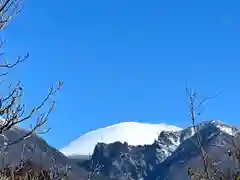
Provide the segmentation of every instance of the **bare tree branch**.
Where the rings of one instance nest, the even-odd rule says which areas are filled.
[[[228,156],[234,156],[233,160],[234,160],[236,164],[236,168],[234,169],[228,169],[229,173],[227,174],[222,171],[217,165],[221,164],[223,162],[219,161],[217,162],[207,154],[203,147],[205,146],[203,146],[199,131],[197,128],[196,123],[197,115],[200,115],[200,113],[196,113],[200,107],[204,103],[219,96],[221,94],[219,93],[213,96],[208,97],[204,99],[198,104],[197,105],[196,96],[196,92],[190,89],[186,88],[186,90],[188,97],[188,104],[190,116],[194,130],[197,140],[198,147],[200,148],[200,154],[203,161],[204,171],[204,173],[193,172],[193,171],[190,167],[188,174],[193,180],[206,180],[204,179],[211,180],[240,180],[240,175],[238,171],[236,171],[240,169],[240,142],[239,140],[239,145],[236,145],[236,142],[232,142],[234,148],[230,150],[229,150],[228,154],[231,154]],[[222,146],[218,145],[219,148],[222,148]],[[231,142],[228,142],[230,144]]]
[[[198,147],[200,148],[201,156],[203,160],[204,165],[204,169],[208,180],[212,180],[211,179],[208,168],[207,159],[206,154],[203,148],[202,141],[201,143],[201,138],[199,134],[195,123],[196,121],[196,117],[195,113],[196,107],[196,92],[195,92],[190,89],[186,88],[186,90],[188,97],[188,104],[190,115],[191,121],[192,119],[192,124],[194,129],[195,135],[196,133]]]
[[[28,52],[26,55],[22,57],[20,56],[18,56],[16,61],[12,64],[8,63],[0,64],[0,68],[12,68],[16,66],[18,64],[25,61],[29,56]]]
[[[0,8],[0,12],[4,11],[6,7],[11,1],[12,0],[6,0],[2,5]]]
[[[94,163],[94,162],[92,158],[90,168],[90,173],[89,171],[87,180],[92,180],[97,174],[97,173],[101,172],[100,171],[104,166],[104,165],[99,163],[99,161],[96,162],[98,163]]]
[[[22,101],[23,89],[19,81],[15,86],[10,86],[7,95],[0,94],[0,135],[4,136],[4,133],[12,128],[17,125],[21,123],[31,119],[36,118],[36,121],[24,135],[15,139],[11,139],[4,143],[3,147],[1,147],[4,151],[11,147],[11,145],[18,143],[28,138],[37,132],[47,121],[55,105],[55,100],[51,103],[49,108],[44,112],[40,112],[57,92],[59,91],[63,84],[62,81],[58,83],[57,87],[52,86],[46,97],[36,106],[31,109],[27,114],[25,111],[25,105]],[[7,167],[0,171],[0,175],[1,179],[4,178],[4,180],[11,179],[39,180],[63,179],[68,175],[69,167],[63,174],[59,174],[61,170],[52,171],[43,169],[41,172],[35,173],[32,170],[34,169],[28,167],[29,165],[32,166],[28,160],[25,162],[23,158],[25,150],[23,148],[22,156],[22,160],[18,166],[14,169]],[[21,12],[23,7],[22,0],[0,0],[0,33],[11,23],[13,17]],[[3,48],[6,42],[5,40],[1,40],[0,43],[0,76],[2,80],[0,81],[0,85],[4,85],[5,79],[9,72],[11,70],[23,62],[29,57],[28,53],[23,56],[18,56],[17,59],[10,62],[6,61],[5,54]],[[48,132],[46,131],[41,133]]]

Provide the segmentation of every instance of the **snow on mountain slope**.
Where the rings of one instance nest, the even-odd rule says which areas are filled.
[[[225,156],[227,151],[231,146],[231,142],[235,139],[233,135],[240,131],[239,129],[233,126],[225,124],[220,121],[204,121],[197,124],[195,130],[190,126],[179,131],[162,131],[159,135],[157,140],[152,144],[144,146],[127,146],[126,144],[118,143],[117,142],[108,144],[101,143],[96,146],[92,158],[93,162],[104,165],[104,167],[101,171],[104,175],[118,179],[147,180],[155,180],[157,179],[162,180],[167,179],[172,180],[181,179],[188,180],[187,173],[188,167],[196,167],[201,164],[201,157],[199,160],[199,148],[196,144],[196,131],[201,138],[201,143],[207,152],[211,152],[217,159],[217,162],[222,162],[221,158]],[[148,131],[146,130],[142,130],[143,133]],[[84,163],[79,165],[84,167]],[[142,137],[140,132],[139,139]],[[126,174],[129,176],[126,178]]]
[[[98,129],[85,134],[79,137],[79,138],[72,142],[66,147],[59,150],[67,156],[78,155],[87,155],[92,154],[96,144],[100,142],[107,143],[107,144],[112,143],[118,141],[123,143],[126,142],[130,145],[139,145],[152,144],[162,130],[175,131],[181,130],[181,128],[174,126],[163,124],[153,124],[133,122],[124,122],[121,123]]]

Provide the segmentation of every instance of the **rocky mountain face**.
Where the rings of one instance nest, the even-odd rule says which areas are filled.
[[[194,168],[200,168],[202,164],[202,160],[200,156],[200,148],[196,145],[197,137],[192,127],[190,127],[180,131],[162,131],[157,139],[152,145],[136,146],[132,146],[125,143],[117,142],[109,144],[101,143],[97,144],[91,159],[80,163],[78,165],[87,169],[100,164],[104,165],[100,172],[111,179],[126,180],[178,180],[189,180],[188,171],[189,167]],[[218,164],[222,169],[227,171],[233,164],[230,157],[225,154],[229,149],[233,147],[232,141],[238,136],[238,129],[224,124],[218,121],[202,122],[196,126],[196,129],[201,138],[202,145],[211,158],[219,162]]]
[[[144,123],[134,122],[122,122],[94,130],[82,135],[70,143],[65,147],[59,150],[67,156],[87,155],[91,154],[92,156],[96,144],[100,142],[108,144],[113,143],[117,141],[122,143],[126,142],[130,145],[136,146],[139,145],[152,144],[155,138],[157,138],[158,134],[164,130],[168,130],[175,131],[181,130],[181,128],[175,126],[169,125],[163,123],[157,124]]]
[[[108,180],[112,179],[117,180],[189,180],[188,171],[189,167],[194,169],[201,170],[203,162],[200,155],[200,149],[197,144],[197,136],[192,126],[182,130],[165,130],[161,131],[157,139],[152,144],[142,145],[132,145],[118,141],[113,143],[97,143],[91,156],[84,155],[66,156],[54,148],[50,146],[42,139],[36,135],[34,135],[18,143],[11,146],[6,146],[7,143],[15,140],[28,132],[16,126],[11,129],[0,136],[0,168],[7,164],[12,166],[16,165],[22,160],[31,160],[31,164],[38,168],[51,168],[56,167],[64,169],[66,166],[70,166],[71,170],[69,174],[71,180],[87,180],[88,174],[98,167],[102,166],[100,170],[92,180]],[[196,126],[196,130],[200,136],[202,145],[210,157],[215,160],[216,165],[225,172],[234,169],[235,165],[228,153],[229,149],[235,148],[232,142],[240,137],[239,129],[227,125],[217,121],[209,121],[201,123]],[[142,138],[144,133],[141,134],[140,138]],[[238,147],[240,147],[240,140],[239,143]]]
[[[55,172],[59,171],[60,172],[66,172],[68,167],[70,167],[68,174],[70,180],[84,180],[88,178],[88,173],[85,169],[80,167],[73,161],[60,152],[56,149],[52,147],[44,140],[35,134],[15,144],[8,146],[8,142],[13,142],[21,137],[27,133],[27,131],[17,126],[12,127],[12,128],[0,135],[0,170],[7,167],[14,168],[22,164],[21,162],[25,163],[26,162],[31,162],[31,168],[36,170],[45,169],[50,169]],[[102,177],[98,179],[108,179],[101,176],[96,176],[95,178]]]

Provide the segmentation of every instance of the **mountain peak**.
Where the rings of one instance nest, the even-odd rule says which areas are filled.
[[[165,130],[170,131],[176,131],[181,130],[181,128],[161,123],[161,124],[140,123],[138,122],[124,122],[112,125],[106,127],[91,131],[81,136],[66,147],[59,150],[68,156],[77,155],[87,155],[92,154],[96,145],[97,144],[102,142],[107,144],[112,143],[118,141],[123,143],[126,142],[130,145],[136,146],[139,145],[152,144],[161,132]]]
[[[198,129],[207,128],[210,126],[214,126],[215,127],[222,132],[232,136],[234,136],[238,131],[239,133],[239,129],[235,127],[231,126],[227,124],[222,121],[218,120],[213,120],[209,121],[204,121],[200,123],[197,125]]]

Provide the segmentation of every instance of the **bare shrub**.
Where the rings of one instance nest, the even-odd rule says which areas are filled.
[[[198,117],[202,114],[199,110],[204,103],[220,95],[218,93],[217,95],[204,99],[198,103],[197,102],[197,96],[196,92],[191,89],[186,88],[186,90],[188,97],[188,104],[190,116],[192,122],[192,126],[194,130],[196,137],[197,140],[196,145],[200,150],[200,155],[203,162],[203,167],[200,168],[200,170],[189,168],[188,172],[188,176],[193,180],[240,180],[240,139],[239,135],[233,136],[231,142],[226,142],[232,145],[230,146],[233,147],[226,152],[226,155],[230,157],[231,161],[234,165],[233,167],[229,167],[229,169],[225,170],[221,169],[218,165],[222,162],[220,162],[216,160],[208,154],[204,148],[204,146],[202,143],[201,136],[198,129],[197,130],[196,122]],[[220,149],[223,146],[219,146]]]
[[[3,146],[10,147],[14,144],[16,144],[28,138],[32,135],[39,132],[39,131],[44,125],[47,121],[49,116],[53,110],[55,103],[51,98],[59,91],[63,84],[62,82],[56,83],[58,84],[52,86],[44,99],[37,105],[27,112],[25,106],[22,102],[23,89],[20,81],[14,85],[10,84],[6,84],[7,75],[10,71],[21,63],[25,62],[25,61],[29,56],[28,52],[24,56],[19,56],[14,60],[10,62],[5,60],[6,56],[3,50],[3,47],[7,41],[1,39],[0,46],[0,85],[5,88],[8,87],[8,93],[4,95],[0,94],[0,134],[4,136],[5,131],[6,132],[15,126],[34,118],[36,120],[35,124],[32,124],[30,130],[25,134],[17,139],[4,142]],[[63,179],[67,177],[67,174],[70,169],[68,167],[65,172],[59,170],[57,166],[53,166],[52,168],[48,169],[44,169],[44,167],[38,167],[29,159],[23,160],[16,165],[5,165],[3,169],[0,170],[0,180],[42,180],[59,179]],[[5,29],[11,22],[13,18],[20,13],[23,8],[23,4],[22,0],[0,0],[0,33],[2,34]],[[42,109],[48,104],[49,106],[43,114]],[[42,134],[48,131],[41,131]]]

